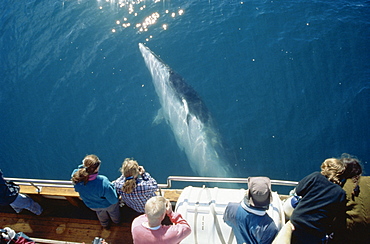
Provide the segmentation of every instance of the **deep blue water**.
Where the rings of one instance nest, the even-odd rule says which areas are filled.
[[[66,1],[27,0],[19,1],[4,0],[0,7],[0,73],[1,77],[0,100],[0,166],[5,176],[70,180],[70,172],[78,165],[86,154],[97,154],[104,163],[100,171],[112,180],[119,176],[118,170],[125,157],[134,157],[162,184],[169,175],[193,175],[185,154],[177,145],[170,127],[165,123],[154,125],[153,121],[160,106],[150,75],[138,48],[138,42],[144,43],[185,79],[198,93],[208,107],[227,146],[225,150],[231,155],[229,163],[237,177],[264,175],[274,179],[298,180],[319,168],[324,158],[340,156],[344,152],[355,155],[362,160],[367,176],[370,171],[370,7],[370,1],[237,1],[196,0],[180,1],[137,1],[129,7],[129,1],[72,0]]]

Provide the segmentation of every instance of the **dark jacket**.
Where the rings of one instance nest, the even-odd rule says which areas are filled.
[[[312,244],[317,243],[321,243],[321,239],[335,231],[344,227],[345,225],[345,211],[346,195],[343,189],[338,185],[329,181],[328,179],[319,172],[314,172],[301,180],[296,188],[296,194],[302,197],[294,211],[290,219],[295,228],[292,234],[292,243],[308,243]]]
[[[19,187],[13,183],[5,180],[3,177],[3,174],[1,170],[0,171],[0,206],[6,206],[10,204],[15,200],[19,193]]]

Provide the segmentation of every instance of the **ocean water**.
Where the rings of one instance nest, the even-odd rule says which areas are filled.
[[[370,1],[339,0],[335,1],[225,1],[221,0],[119,1],[76,0],[62,1],[30,0],[18,1],[4,0],[0,7],[0,115],[0,167],[6,177],[19,177],[69,180],[71,172],[87,154],[97,154],[102,161],[101,173],[113,180],[119,176],[119,169],[125,157],[134,157],[162,184],[169,175],[197,176],[191,169],[186,155],[177,144],[173,133],[167,123],[153,124],[160,106],[150,75],[138,48],[138,43],[143,43],[186,80],[197,92],[211,113],[218,131],[224,142],[229,164],[233,171],[228,177],[268,176],[273,179],[299,180],[313,171],[319,170],[320,165],[327,157],[338,157],[345,152],[355,155],[362,161],[367,176],[370,171],[370,24]]]

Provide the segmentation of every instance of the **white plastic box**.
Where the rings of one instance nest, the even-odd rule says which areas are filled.
[[[240,202],[243,200],[245,193],[245,189],[204,188],[188,186],[183,191],[176,204],[175,211],[180,213],[188,222],[192,229],[192,233],[180,243],[197,244],[237,243],[232,232],[232,228],[227,225],[223,220],[223,216],[225,209],[229,202]],[[285,222],[284,212],[282,210],[282,204],[277,192],[272,192],[273,200],[269,208],[268,212],[280,230]]]

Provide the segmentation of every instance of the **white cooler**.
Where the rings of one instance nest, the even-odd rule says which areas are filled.
[[[199,244],[236,243],[232,230],[223,220],[223,216],[225,209],[229,202],[241,202],[245,194],[245,189],[233,189],[196,187],[188,186],[182,192],[176,204],[175,211],[181,213],[184,219],[186,219],[192,229],[191,234],[180,243]],[[268,213],[275,222],[280,230],[285,222],[284,213],[281,200],[276,192],[272,192],[273,200],[269,208]]]

